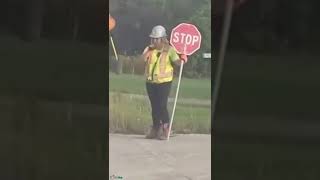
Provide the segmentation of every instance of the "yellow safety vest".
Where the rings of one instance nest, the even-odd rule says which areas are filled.
[[[169,53],[169,51],[174,51],[174,50],[170,45],[169,48],[167,48],[161,51],[157,50],[152,50],[151,55],[150,53],[150,58],[146,63],[145,74],[148,82],[156,83],[160,83],[169,82],[173,80],[173,70],[172,61],[174,60],[170,60]]]

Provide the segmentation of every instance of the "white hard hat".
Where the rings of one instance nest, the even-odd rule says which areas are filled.
[[[163,26],[159,25],[158,25],[154,27],[153,28],[151,34],[150,33],[149,37],[154,38],[160,38],[165,37],[167,36],[166,31],[166,30]]]

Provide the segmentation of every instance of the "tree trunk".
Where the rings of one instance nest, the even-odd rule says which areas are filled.
[[[122,58],[119,58],[117,62],[117,66],[116,73],[119,75],[123,73],[123,62]]]

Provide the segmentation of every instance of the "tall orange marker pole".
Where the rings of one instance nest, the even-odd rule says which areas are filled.
[[[116,22],[114,18],[109,14],[109,33],[111,42],[115,56],[117,61],[118,61],[118,57],[114,43],[110,32],[111,32],[112,28],[113,30],[116,24]]]

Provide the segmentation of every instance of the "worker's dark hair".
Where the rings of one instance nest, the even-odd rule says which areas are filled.
[[[164,38],[161,38],[162,43],[164,43],[164,51],[169,51],[170,47],[170,44],[167,38],[166,37],[162,37]]]
[[[169,44],[169,42],[167,38],[166,37],[162,37],[161,40],[163,43],[168,44]]]

